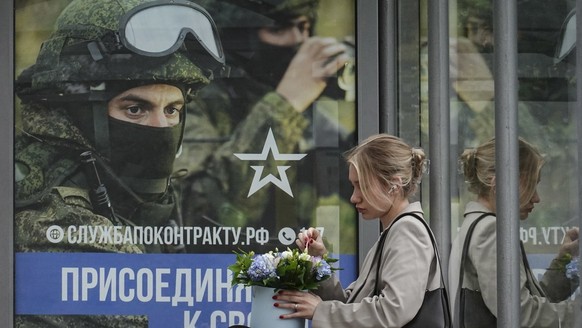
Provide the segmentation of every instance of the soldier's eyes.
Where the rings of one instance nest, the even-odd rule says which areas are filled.
[[[136,115],[141,113],[142,112],[142,108],[141,107],[136,105],[137,106],[133,106],[127,107],[126,111],[130,114],[132,115]]]
[[[168,107],[170,108],[166,108],[165,111],[166,115],[173,116],[178,115],[180,114],[182,109],[177,107]]]

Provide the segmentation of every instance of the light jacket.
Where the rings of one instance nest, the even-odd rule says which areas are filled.
[[[541,283],[535,278],[531,269],[524,260],[520,253],[520,287],[521,321],[520,327],[572,327],[574,323],[574,314],[576,310],[580,313],[580,304],[569,300],[564,301],[571,294],[569,281],[564,274],[553,270],[547,270]],[[496,217],[492,215],[485,218],[477,224],[470,241],[468,254],[469,260],[466,266],[463,282],[463,286],[474,290],[480,290],[486,305],[493,315],[497,316],[497,272]],[[465,210],[465,217],[460,230],[452,245],[449,268],[450,303],[456,313],[458,312],[457,297],[462,249],[469,226],[482,214],[490,211],[478,202],[469,202]],[[551,291],[554,299],[547,298],[546,290]],[[452,318],[457,319],[456,314]]]
[[[428,231],[422,223],[412,216],[406,216],[393,224],[389,231],[384,244],[380,266],[380,276],[376,278],[376,271],[378,263],[374,260],[374,255],[378,246],[378,241],[369,251],[363,263],[358,279],[352,283],[344,290],[336,277],[325,281],[317,292],[324,301],[316,307],[312,323],[312,328],[367,327],[401,327],[413,319],[419,310],[427,290],[433,290],[440,287],[440,271]],[[402,212],[415,212],[422,217],[422,209],[419,201],[411,204]],[[373,295],[377,279],[381,290],[380,295]]]

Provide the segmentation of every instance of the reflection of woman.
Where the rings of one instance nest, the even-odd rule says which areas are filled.
[[[470,239],[468,258],[465,262],[463,287],[480,291],[485,304],[494,316],[497,316],[496,255],[496,244],[495,163],[495,141],[492,139],[474,149],[465,150],[460,159],[469,190],[477,195],[477,200],[467,203],[465,211],[465,218],[458,235],[453,244],[450,260],[449,274],[452,302],[458,312],[458,305],[454,302],[458,288],[462,247],[469,227],[472,223],[485,213],[490,213],[477,223]],[[520,285],[521,327],[568,327],[572,325],[574,311],[580,311],[579,304],[575,305],[573,301],[564,301],[572,294],[571,283],[565,276],[563,258],[569,255],[576,255],[578,251],[578,228],[568,231],[557,258],[551,264],[541,282],[536,279],[527,261],[527,257],[522,255],[520,261]],[[544,161],[541,154],[530,144],[520,138],[519,143],[519,159],[520,181],[519,187],[520,209],[520,220],[525,220],[533,209],[535,204],[541,202],[537,190],[537,186]]]
[[[353,186],[351,201],[366,221],[379,218],[385,233],[385,240],[377,259],[376,250],[382,243],[377,242],[365,258],[360,276],[344,290],[335,277],[324,281],[317,294],[294,291],[283,291],[276,296],[278,300],[292,303],[276,303],[277,306],[296,310],[282,318],[312,318],[312,327],[401,327],[410,321],[420,309],[426,290],[434,290],[440,286],[440,267],[432,245],[428,230],[414,215],[423,216],[420,202],[409,203],[408,198],[414,193],[423,173],[425,157],[423,150],[412,148],[398,138],[386,134],[371,137],[346,154],[349,165],[349,179]],[[297,244],[302,250],[307,247],[310,255],[324,255],[327,251],[317,230],[311,228],[298,236]],[[398,216],[403,217],[394,223]]]

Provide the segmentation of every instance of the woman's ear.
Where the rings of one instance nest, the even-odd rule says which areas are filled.
[[[392,186],[389,188],[388,192],[389,194],[393,193],[393,192],[398,190],[398,188],[402,186],[402,181],[401,177],[396,177],[398,178],[393,178],[390,182]]]

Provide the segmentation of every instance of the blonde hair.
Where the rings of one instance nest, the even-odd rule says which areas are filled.
[[[413,148],[400,138],[386,134],[378,134],[368,138],[345,154],[346,161],[353,166],[357,173],[360,187],[363,196],[374,208],[381,209],[386,204],[391,202],[388,191],[393,187],[402,188],[403,197],[407,197],[414,194],[422,178],[426,165],[426,157],[424,151],[419,148]]]
[[[475,148],[465,150],[461,155],[459,160],[469,191],[479,196],[489,199],[493,196],[493,192],[495,173],[495,140],[493,138]],[[540,178],[541,170],[545,162],[542,154],[532,145],[523,139],[519,137],[519,159],[520,185],[519,190],[520,206],[527,204],[534,194]]]

